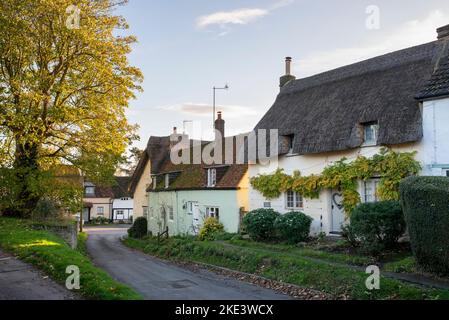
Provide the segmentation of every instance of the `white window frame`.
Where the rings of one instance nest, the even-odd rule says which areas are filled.
[[[148,219],[149,217],[149,207],[145,206],[143,206],[143,216]]]
[[[215,218],[218,220],[220,220],[220,208],[218,207],[209,206],[207,207],[206,208],[206,217],[210,217]]]
[[[153,191],[154,190],[157,188],[157,176],[152,176]]]
[[[207,178],[208,176],[207,186],[210,187],[215,187],[217,182],[217,173],[216,168],[209,168],[208,171]]]
[[[376,146],[378,143],[378,139],[379,125],[376,123],[372,123],[370,124],[364,124],[363,127],[363,135],[364,141],[363,146]],[[372,140],[367,140],[367,131],[368,129],[372,130],[373,138]]]
[[[304,200],[302,196],[297,192],[290,190],[285,193],[285,205],[286,209],[292,210],[296,210],[303,209],[304,205]],[[293,205],[294,206],[290,206],[290,201]]]
[[[378,187],[380,182],[380,178],[373,178],[362,182],[361,186],[362,188],[363,200],[362,198],[363,203],[375,203],[379,201],[381,201],[380,200],[377,194]],[[373,194],[368,194],[367,191],[367,186],[370,186],[370,190],[373,189]],[[368,197],[373,197],[369,199],[368,198]]]
[[[165,178],[164,176],[165,182],[165,188],[168,189],[170,185],[170,176],[169,174],[165,174]]]
[[[105,211],[104,208],[105,210],[104,206],[98,206],[96,209],[97,216],[104,216]]]
[[[85,195],[95,195],[95,186],[88,186],[86,187],[85,188]],[[88,192],[88,190],[92,190],[92,192]]]
[[[168,219],[171,221],[174,221],[174,211],[173,206],[167,206],[168,215]]]

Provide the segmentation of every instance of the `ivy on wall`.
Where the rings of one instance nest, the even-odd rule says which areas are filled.
[[[313,199],[319,197],[320,192],[324,189],[334,189],[341,188],[343,195],[343,205],[348,216],[352,211],[361,201],[360,195],[357,190],[357,184],[359,180],[365,181],[374,177],[380,177],[380,183],[376,193],[381,200],[399,200],[399,184],[402,179],[408,176],[417,175],[421,169],[420,163],[414,159],[416,152],[396,152],[386,148],[382,148],[380,152],[371,158],[360,156],[355,160],[351,162],[344,158],[325,168],[320,175],[302,176],[299,171],[295,171],[292,176],[284,173],[283,169],[279,169],[275,172],[271,174],[264,174],[251,178],[250,182],[253,188],[259,191],[268,199],[276,199],[283,193],[290,190],[300,193],[303,197]]]

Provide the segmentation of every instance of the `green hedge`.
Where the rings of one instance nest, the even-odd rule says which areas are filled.
[[[399,238],[404,234],[406,227],[404,216],[400,203],[396,201],[381,201],[383,202],[361,204],[355,208],[351,215],[350,225],[346,230],[353,242],[355,241],[361,247],[363,251],[373,255],[377,255],[388,249],[392,248],[396,245]]]
[[[411,177],[402,181],[400,187],[401,200],[409,231],[412,248],[414,255],[419,266],[427,271],[448,274],[449,272],[449,178],[443,177]]]
[[[260,241],[269,241],[274,239],[276,235],[274,224],[275,220],[281,215],[272,209],[257,209],[246,214],[243,220],[243,223],[245,230],[250,236],[253,240]]]
[[[148,234],[148,222],[146,218],[144,217],[138,217],[134,222],[131,228],[129,229],[128,230],[128,234],[130,237],[140,239],[144,237]]]
[[[310,233],[310,229],[313,219],[301,212],[291,212],[280,216],[276,219],[274,225],[275,229],[278,233],[281,238],[289,243],[294,244],[304,241],[308,239]]]

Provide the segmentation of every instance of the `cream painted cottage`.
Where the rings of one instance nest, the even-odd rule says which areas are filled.
[[[449,25],[438,29],[438,41],[405,49],[310,77],[296,80],[290,73],[291,57],[286,60],[286,75],[281,78],[281,91],[272,107],[258,124],[256,129],[279,129],[279,161],[269,166],[255,164],[249,165],[249,176],[253,177],[282,168],[289,175],[298,169],[303,175],[320,174],[324,168],[344,158],[355,159],[360,155],[369,157],[379,152],[381,147],[388,147],[397,151],[417,151],[416,159],[422,164],[422,175],[449,176]],[[251,210],[259,208],[272,208],[283,213],[293,210],[300,210],[313,217],[312,232],[316,234],[322,232],[329,234],[340,232],[345,219],[341,190],[322,190],[318,199],[308,199],[297,193],[290,191],[275,199],[267,199],[258,191],[250,187],[249,204]],[[377,201],[376,189],[379,181],[377,177],[358,183],[359,193],[363,202]]]

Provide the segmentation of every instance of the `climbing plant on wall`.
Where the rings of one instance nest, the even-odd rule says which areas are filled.
[[[370,158],[360,156],[355,160],[351,162],[344,158],[325,168],[320,175],[302,176],[300,172],[296,171],[291,175],[286,174],[283,169],[279,169],[271,174],[263,174],[252,178],[250,182],[253,188],[263,194],[266,198],[271,199],[277,198],[284,192],[291,190],[299,193],[306,198],[318,198],[321,190],[340,188],[343,194],[343,204],[346,212],[349,216],[352,211],[361,201],[360,195],[357,190],[357,182],[360,180],[365,181],[374,177],[380,177],[380,183],[377,192],[378,197],[382,200],[399,200],[399,183],[405,177],[418,174],[421,169],[420,163],[414,159],[416,152],[396,152],[386,148],[382,148],[379,153]]]

